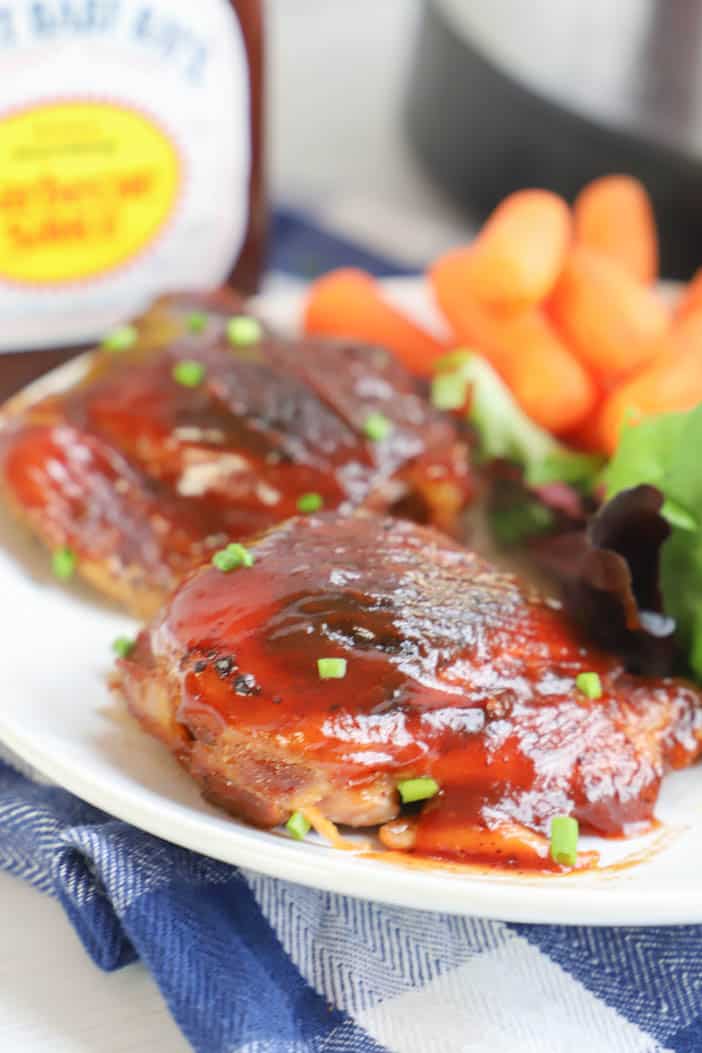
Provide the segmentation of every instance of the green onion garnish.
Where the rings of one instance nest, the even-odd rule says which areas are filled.
[[[126,658],[132,651],[135,645],[135,641],[131,638],[124,636],[119,636],[112,642],[112,651],[121,658]]]
[[[117,352],[125,350],[133,346],[136,342],[138,338],[138,333],[135,327],[131,325],[121,325],[105,335],[102,341],[102,347],[108,350]]]
[[[601,681],[597,672],[584,672],[577,675],[575,683],[577,688],[590,699],[595,700],[601,698],[603,691]]]
[[[443,355],[439,359],[435,361],[433,366],[434,372],[455,372],[472,362],[475,356],[474,352],[468,349],[463,348],[454,350]]]
[[[431,798],[437,794],[440,788],[438,783],[432,777],[418,777],[401,781],[396,785],[401,797],[402,802],[406,804]]]
[[[286,828],[293,837],[298,840],[303,840],[311,828],[311,825],[302,812],[296,811],[290,817],[286,824]]]
[[[187,327],[190,332],[195,333],[201,333],[206,327],[208,322],[208,318],[207,314],[201,311],[195,311],[190,313],[187,319]]]
[[[54,551],[52,557],[52,569],[55,576],[61,580],[67,580],[71,578],[75,570],[76,564],[76,557],[73,551],[68,547],[64,546]]]
[[[579,829],[578,822],[575,818],[568,816],[557,816],[552,819],[551,826],[551,833],[550,854],[552,859],[561,865],[574,867],[577,859],[577,846]]]
[[[318,674],[320,679],[340,679],[346,677],[347,667],[347,660],[343,658],[319,658],[317,661]]]
[[[231,344],[236,347],[249,347],[259,342],[263,334],[263,330],[261,325],[256,319],[249,316],[241,315],[230,318],[227,324],[226,330],[228,339]]]
[[[249,567],[253,566],[255,559],[254,555],[243,545],[239,543],[229,543],[226,547],[213,554],[211,562],[219,571],[229,572],[240,567]]]
[[[459,372],[438,373],[433,379],[431,386],[431,402],[437,409],[446,410],[459,410],[464,408],[468,395],[468,379]]]
[[[373,412],[368,415],[363,425],[363,431],[367,438],[373,441],[380,441],[386,438],[392,433],[393,427],[392,422],[381,413],[377,412]]]
[[[297,510],[301,513],[306,514],[313,513],[323,507],[324,502],[322,497],[319,493],[313,492],[309,492],[300,496],[297,501]]]
[[[183,360],[174,364],[172,371],[173,379],[180,385],[190,388],[195,388],[201,383],[205,375],[205,368],[203,364],[197,361],[191,360]]]

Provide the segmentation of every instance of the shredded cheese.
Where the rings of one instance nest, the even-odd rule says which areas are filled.
[[[366,850],[370,845],[365,842],[352,842],[342,837],[334,823],[323,815],[319,809],[313,806],[309,806],[300,810],[315,831],[329,842],[335,848],[346,851],[355,851]]]

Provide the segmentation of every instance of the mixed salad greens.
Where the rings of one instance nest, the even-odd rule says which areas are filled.
[[[522,466],[526,483],[531,487],[556,482],[563,482],[575,485],[589,485],[604,463],[601,457],[572,450],[558,442],[550,433],[537,424],[521,409],[509,388],[486,358],[474,351],[460,349],[448,353],[436,362],[432,390],[432,401],[440,409],[459,409],[469,402],[468,418],[479,434],[479,452],[485,459],[500,458],[515,461]]]
[[[698,678],[702,678],[702,514],[702,404],[687,412],[663,414],[643,420],[634,427],[625,427],[616,452],[602,474],[608,501],[642,483],[652,485],[662,496],[661,515],[670,523],[671,533],[661,550],[660,579],[664,610],[675,620],[677,635],[691,670]]]
[[[434,403],[445,410],[468,406],[467,416],[476,433],[478,455],[486,468],[489,483],[488,510],[493,537],[502,545],[525,545],[537,566],[559,582],[565,606],[596,642],[623,655],[632,671],[661,675],[685,667],[702,681],[702,404],[687,412],[661,414],[624,428],[617,448],[610,461],[569,449],[527,417],[493,367],[478,353],[463,350],[450,353],[438,362],[431,392]],[[570,491],[572,500],[564,500],[564,488]]]

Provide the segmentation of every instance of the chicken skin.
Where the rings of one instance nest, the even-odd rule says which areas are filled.
[[[270,333],[228,298],[179,296],[160,301],[142,318],[92,353],[86,376],[69,390],[30,404],[14,401],[5,413],[0,432],[0,485],[12,507],[51,550],[67,549],[84,577],[143,617],[153,612],[183,573],[205,560],[227,540],[238,540],[295,514],[300,501],[348,512],[357,507],[415,515],[451,532],[471,490],[466,450],[449,419],[437,413],[421,395],[416,382],[392,356],[378,348],[328,342],[286,340]]]
[[[383,517],[325,513],[283,522],[246,544],[247,559],[229,571],[207,564],[186,578],[119,665],[115,683],[144,729],[164,742],[200,784],[207,799],[263,828],[281,824],[295,812],[357,827],[378,826],[385,845],[422,855],[515,867],[550,868],[548,830],[554,815],[575,816],[584,830],[610,836],[638,832],[650,825],[664,772],[690,764],[702,749],[702,693],[682,679],[633,678],[616,658],[587,646],[556,605],[430,528]],[[429,777],[438,789],[425,803],[403,809],[397,784]],[[575,685],[582,672],[598,675],[602,696],[593,699]]]

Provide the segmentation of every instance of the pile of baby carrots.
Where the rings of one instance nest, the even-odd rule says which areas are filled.
[[[611,174],[584,187],[571,208],[558,194],[534,188],[513,193],[496,208],[474,241],[437,259],[426,278],[451,333],[449,341],[437,339],[385,300],[379,283],[361,270],[340,269],[323,276],[311,286],[303,320],[306,332],[356,338],[388,347],[415,373],[429,376],[437,359],[455,346],[474,348],[488,359],[533,421],[575,446],[610,453],[615,449],[622,424],[661,412],[687,410],[702,401],[702,270],[692,279],[673,309],[658,292],[658,243],[654,215],[646,190],[634,177]]]

